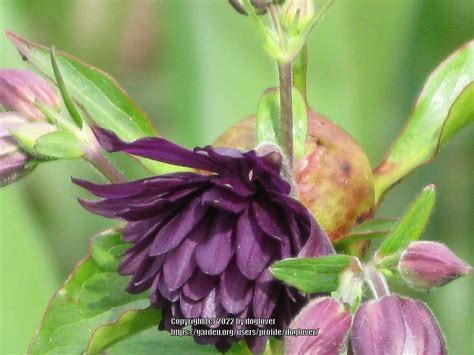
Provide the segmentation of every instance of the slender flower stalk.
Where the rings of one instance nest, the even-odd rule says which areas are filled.
[[[291,63],[279,63],[278,67],[279,73],[280,93],[281,127],[281,143],[285,153],[287,155],[290,167],[291,169],[293,166],[293,123],[292,100],[292,74]]]
[[[378,299],[384,296],[391,295],[386,281],[384,276],[378,271],[374,268],[370,266],[367,266],[364,271],[366,281],[370,288],[375,298]]]
[[[116,167],[109,162],[107,158],[103,156],[100,152],[92,149],[89,149],[84,156],[87,161],[92,165],[108,180],[112,183],[122,183],[126,182],[125,177],[118,171]]]

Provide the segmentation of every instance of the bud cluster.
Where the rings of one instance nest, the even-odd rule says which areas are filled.
[[[459,277],[468,275],[473,269],[455,255],[451,250],[441,243],[425,241],[415,241],[389,257],[398,259],[388,270],[386,260],[379,259],[380,249],[369,263],[363,264],[354,256],[352,261],[339,275],[338,290],[329,297],[316,298],[309,303],[290,324],[290,328],[314,328],[319,330],[317,337],[286,337],[286,350],[288,354],[338,354],[348,348],[348,353],[358,355],[385,354],[447,354],[445,339],[436,319],[429,308],[420,301],[396,295],[391,295],[384,274],[391,275],[396,272],[413,288],[423,291],[443,285]],[[363,293],[362,284],[368,286],[374,298],[360,303]]]
[[[49,133],[55,130],[54,126],[46,123],[46,115],[41,111],[40,106],[47,107],[56,111],[60,109],[61,100],[56,89],[39,76],[30,71],[11,69],[1,69],[0,74],[0,103],[4,108],[14,112],[5,112],[0,114],[0,187],[16,181],[27,175],[36,165],[36,161],[31,154],[31,150],[34,140],[45,134]]]

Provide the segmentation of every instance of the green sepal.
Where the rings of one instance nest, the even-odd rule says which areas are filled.
[[[37,139],[33,149],[36,155],[61,159],[73,159],[81,157],[84,155],[84,145],[72,132],[65,130],[60,130],[58,131],[52,132],[42,136]]]
[[[35,152],[34,147],[38,139],[43,136],[50,133],[54,132],[56,128],[52,125],[45,122],[28,122],[9,131],[10,132],[21,148],[31,155],[36,156]]]
[[[81,128],[83,123],[83,120],[80,113],[77,108],[69,92],[66,87],[66,85],[62,76],[56,60],[55,48],[53,46],[50,53],[52,69],[56,80],[57,85],[61,93],[64,102],[66,107],[71,117],[77,126]]]
[[[398,219],[390,219],[376,218],[364,222],[352,229],[349,233],[349,235],[340,240],[336,241],[334,245],[337,250],[342,252],[348,255],[347,251],[349,250],[352,243],[381,238],[385,236],[389,233],[395,228],[398,223]]]
[[[420,193],[400,220],[400,221],[395,228],[385,239],[382,243],[377,253],[378,258],[395,254],[406,248],[408,244],[419,239],[428,222],[436,201],[436,193],[434,185],[429,185]]]
[[[339,275],[351,264],[353,257],[346,255],[329,255],[316,258],[294,258],[282,260],[275,263],[271,266],[270,271],[275,278],[284,282],[292,286],[305,293],[323,293],[336,291],[339,285]]]

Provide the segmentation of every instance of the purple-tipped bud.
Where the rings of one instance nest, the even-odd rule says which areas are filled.
[[[294,27],[300,30],[306,26],[310,23],[315,14],[315,4],[313,0],[288,0],[284,2],[281,20],[284,25],[289,28]]]
[[[354,318],[351,336],[351,348],[353,355],[394,354],[429,355],[437,355],[446,354],[445,340],[435,318],[427,306],[423,302],[397,296],[386,296],[380,299],[368,301],[361,305]]]
[[[267,0],[250,0],[251,3],[255,9],[257,14],[262,14],[266,12]],[[246,0],[228,0],[230,4],[235,10],[241,14],[246,15],[247,15],[244,4],[242,2]]]
[[[441,286],[459,277],[469,275],[473,269],[458,257],[447,247],[441,243],[425,241],[411,243],[401,256],[398,266],[398,269],[401,275],[408,284],[415,289],[422,290],[427,290],[431,288]]]
[[[301,310],[297,317],[293,320],[289,327],[290,331],[303,330],[314,330],[314,334],[306,336],[286,336],[286,353],[291,355],[310,354],[340,354],[345,348],[352,320],[352,315],[341,303],[334,299],[327,297],[322,297],[313,300]]]
[[[26,166],[29,160],[28,155],[20,150],[17,143],[10,134],[10,129],[17,127],[27,122],[24,118],[16,114],[8,113],[0,114],[0,186],[4,186],[16,181],[26,175],[31,169]]]
[[[31,120],[44,120],[45,116],[37,106],[38,102],[55,110],[59,110],[61,106],[61,100],[56,89],[52,85],[36,74],[30,71],[11,69],[2,69],[0,72],[0,102],[6,109],[16,111],[20,113],[25,117]]]

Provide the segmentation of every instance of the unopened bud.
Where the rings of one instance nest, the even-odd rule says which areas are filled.
[[[327,297],[322,297],[313,300],[303,308],[290,324],[289,329],[296,330],[303,330],[307,331],[314,330],[315,334],[304,336],[286,336],[286,354],[340,354],[345,348],[352,320],[352,315],[341,303],[334,299]]]
[[[392,295],[363,303],[358,310],[354,318],[351,336],[351,348],[353,355],[394,354],[411,354],[415,355],[434,354],[446,354],[445,340],[436,320],[427,306],[419,301]]]
[[[24,146],[19,144],[17,140],[11,132],[17,131],[21,133],[24,144],[32,146],[34,143],[26,143],[34,140],[42,135],[53,131],[54,127],[44,122],[30,122],[19,114],[11,112],[0,113],[0,186],[4,186],[14,182],[25,176],[32,171],[35,165],[32,161],[31,156],[24,150]]]
[[[17,127],[25,123],[25,119],[18,115],[9,113],[0,115],[0,186],[5,186],[19,179],[28,173],[27,165],[29,158],[27,154],[21,151],[16,142],[10,134],[10,129]]]
[[[268,0],[250,0],[250,2],[253,6],[255,9],[257,14],[262,14],[266,12],[266,8]],[[228,0],[230,4],[235,10],[241,14],[246,15],[247,15],[243,1],[247,1],[245,0]]]
[[[30,71],[13,69],[2,69],[0,72],[0,104],[9,110],[17,111],[25,117],[31,120],[44,120],[45,116],[37,106],[38,102],[59,112],[61,105],[61,99],[56,89],[45,80],[36,74]]]
[[[306,26],[310,23],[315,14],[315,5],[313,0],[287,0],[284,4],[282,11],[281,20],[283,25],[288,28],[292,28],[294,27],[299,30],[303,29]]]
[[[447,247],[443,244],[429,241],[412,242],[401,256],[398,266],[398,270],[405,281],[412,287],[419,290],[427,290],[431,288],[441,286],[459,277],[468,275],[473,269],[458,257]]]

